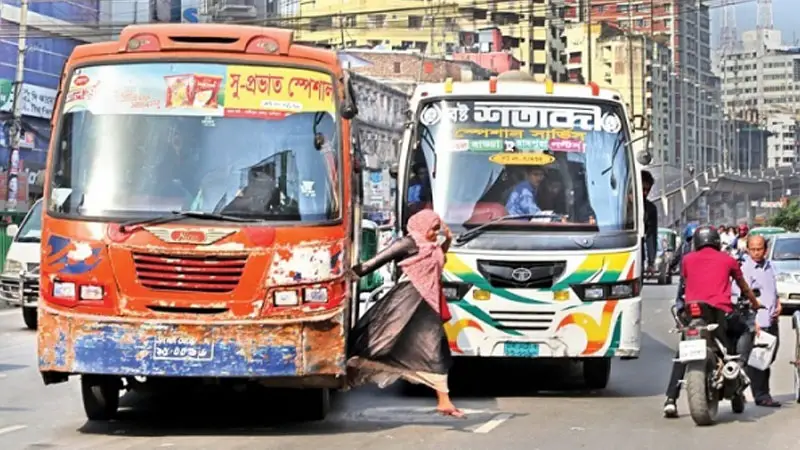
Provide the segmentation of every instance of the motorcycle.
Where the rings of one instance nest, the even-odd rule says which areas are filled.
[[[678,360],[686,365],[686,373],[683,383],[686,389],[691,417],[698,426],[712,425],[715,421],[720,400],[730,400],[733,412],[738,414],[743,413],[745,408],[744,391],[751,383],[739,362],[741,356],[729,354],[726,345],[713,334],[720,325],[706,321],[710,306],[700,303],[691,303],[686,305],[689,315],[687,326],[680,318],[677,305],[672,307],[671,311],[677,327],[674,331],[681,333]],[[736,303],[736,312],[742,314],[751,332],[755,327],[755,314],[747,301],[741,298]]]

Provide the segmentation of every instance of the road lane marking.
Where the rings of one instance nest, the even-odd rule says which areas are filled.
[[[0,311],[0,316],[10,316],[16,314],[20,314],[20,313],[17,309],[13,309],[13,310],[4,311]]]
[[[21,430],[27,428],[27,426],[25,425],[11,425],[13,426],[3,427],[5,428],[0,428],[0,435],[1,435]]]
[[[497,415],[477,428],[472,431],[475,433],[486,434],[490,432],[511,418],[513,414],[506,413],[502,413]]]

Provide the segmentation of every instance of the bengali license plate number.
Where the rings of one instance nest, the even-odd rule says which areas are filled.
[[[539,356],[539,344],[535,343],[521,342],[504,342],[504,355],[510,357],[535,357]]]
[[[154,359],[159,360],[209,361],[213,360],[214,350],[214,344],[212,339],[203,339],[199,340],[193,337],[183,336],[159,336],[154,339],[154,347],[153,351]]]
[[[679,359],[682,361],[691,361],[704,360],[707,355],[707,344],[705,340],[694,340],[690,341],[681,341],[679,345]]]

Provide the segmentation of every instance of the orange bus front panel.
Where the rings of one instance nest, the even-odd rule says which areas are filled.
[[[43,332],[39,333],[39,367],[41,372],[49,372],[130,376],[219,377],[304,377],[311,376],[337,378],[344,373],[345,339],[342,310],[292,323],[278,324],[257,321],[242,323],[192,323],[163,321],[129,320],[78,314],[48,306],[40,306],[39,324]]]

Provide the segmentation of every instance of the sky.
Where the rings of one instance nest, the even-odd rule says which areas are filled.
[[[785,44],[795,44],[800,45],[800,15],[797,14],[798,4],[800,0],[772,0],[773,17],[774,27],[782,31],[783,39]],[[743,4],[736,5],[736,24],[738,32],[755,29],[756,25],[757,11],[756,0],[752,0]],[[712,19],[713,21],[712,26],[714,30],[714,43],[718,38],[721,25],[721,8],[716,8],[713,12]],[[737,3],[746,0],[735,0]],[[712,48],[716,46],[715,43]]]

